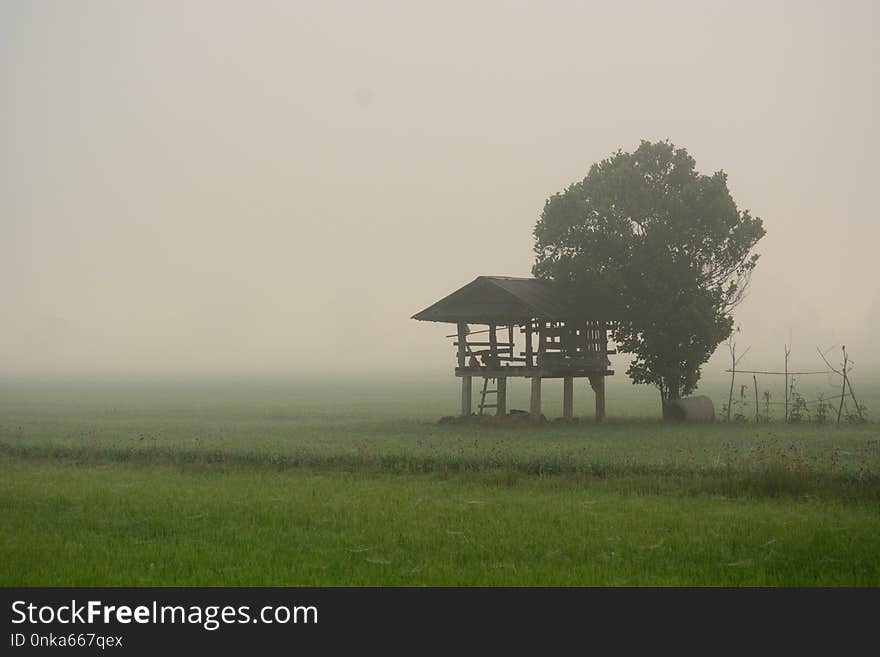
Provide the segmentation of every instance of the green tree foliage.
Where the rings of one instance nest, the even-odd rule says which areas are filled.
[[[761,219],[738,209],[727,187],[727,177],[723,170],[707,176],[698,173],[688,152],[667,142],[643,142],[632,154],[620,151],[592,166],[586,178],[549,198],[534,230],[536,261],[532,271],[537,277],[555,280],[573,286],[582,295],[583,303],[606,309],[612,323],[612,336],[623,351],[634,355],[627,373],[636,382],[657,385],[664,402],[693,392],[699,379],[701,367],[733,330],[732,310],[743,297],[758,256],[752,250],[765,232]]]

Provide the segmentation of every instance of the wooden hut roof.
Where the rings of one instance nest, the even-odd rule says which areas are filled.
[[[607,319],[594,308],[585,307],[582,297],[578,297],[557,283],[531,278],[522,278],[495,276],[481,276],[412,317],[417,320],[454,323],[461,322],[484,324],[522,323],[532,318],[542,318],[552,321],[579,319]]]

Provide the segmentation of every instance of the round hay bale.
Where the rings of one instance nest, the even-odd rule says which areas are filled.
[[[664,409],[664,420],[694,422],[713,422],[715,418],[714,404],[710,398],[704,395],[683,398],[666,402]]]

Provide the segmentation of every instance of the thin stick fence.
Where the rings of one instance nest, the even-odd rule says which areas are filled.
[[[731,374],[728,402],[725,408],[726,420],[731,422],[731,414],[735,406],[740,410],[749,409],[753,405],[746,398],[747,384],[741,384],[739,400],[734,400],[735,379],[737,374],[751,374],[755,397],[754,409],[756,422],[762,421],[760,411],[762,403],[766,411],[763,421],[769,421],[769,407],[784,406],[784,418],[786,422],[800,420],[801,411],[812,405],[820,405],[816,412],[821,415],[822,421],[826,421],[831,401],[838,401],[836,417],[836,424],[840,423],[845,409],[847,421],[865,422],[865,407],[858,402],[853,390],[850,377],[854,363],[850,358],[844,345],[841,349],[843,361],[840,369],[833,367],[826,357],[830,349],[823,352],[817,346],[817,351],[827,368],[823,370],[803,371],[792,371],[788,369],[791,350],[790,344],[785,345],[784,371],[738,369],[739,363],[749,350],[748,348],[738,357],[736,353],[736,342],[729,341],[728,346],[731,357],[731,367],[724,371]],[[806,400],[796,391],[796,377],[813,375],[836,375],[841,377],[842,388],[840,394],[827,396],[819,395],[816,399]],[[759,391],[757,374],[771,376],[784,376],[785,401],[771,401],[769,390],[764,390],[764,402],[759,401]],[[733,420],[744,420],[745,416],[740,412],[734,416]],[[847,405],[848,397],[852,400],[855,410],[851,411]]]

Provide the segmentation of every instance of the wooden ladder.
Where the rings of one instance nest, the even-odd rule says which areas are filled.
[[[497,385],[495,390],[489,390],[488,387],[490,377],[484,377],[484,382],[481,394],[481,401],[479,405],[479,415],[483,416],[485,408],[497,408],[497,396],[496,399],[496,403],[492,404],[486,404],[486,398],[488,394],[497,394]],[[492,382],[496,381],[493,377]]]

